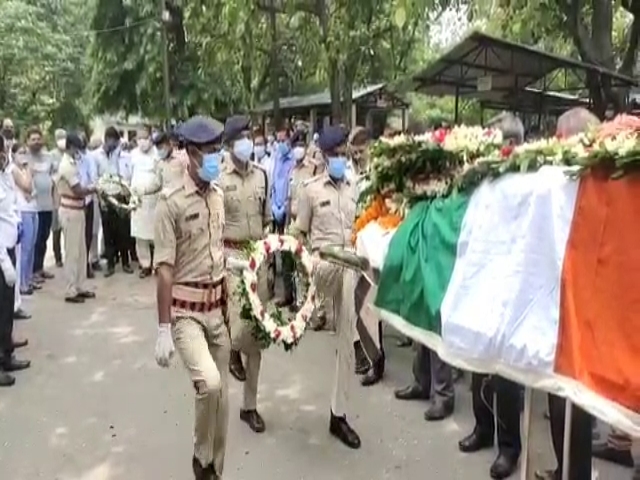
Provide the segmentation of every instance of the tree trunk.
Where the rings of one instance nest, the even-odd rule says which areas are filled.
[[[271,95],[273,103],[273,111],[272,113],[275,127],[279,128],[281,124],[282,118],[280,107],[280,98],[279,79],[280,67],[277,50],[278,46],[277,17],[276,15],[275,0],[270,0],[270,9],[268,13],[271,38],[270,55],[271,73],[270,77],[271,89]]]

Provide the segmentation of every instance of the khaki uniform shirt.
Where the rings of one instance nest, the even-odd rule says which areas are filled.
[[[345,247],[350,247],[352,230],[355,219],[357,198],[356,183],[346,179],[339,183],[335,182],[325,173],[309,180],[303,185],[299,200],[296,224],[297,230],[308,235],[313,251],[327,245],[333,245]]]
[[[225,222],[224,202],[223,194],[219,188],[211,185],[205,193],[201,193],[193,180],[186,172],[181,185],[164,189],[159,196],[156,212],[154,238],[155,252],[154,256],[157,265],[164,264],[172,266],[174,270],[174,283],[196,282],[203,283],[211,283],[220,279],[224,272],[224,260],[222,240],[222,233]]]
[[[80,184],[80,176],[77,162],[69,155],[65,154],[62,158],[58,167],[58,171],[56,177],[56,190],[59,196],[76,197],[72,189],[73,186]]]
[[[272,221],[271,203],[266,170],[253,162],[248,162],[246,171],[239,170],[230,158],[223,164],[219,184],[224,193],[225,224],[224,239],[236,242],[261,239],[264,235],[264,227]]]
[[[151,184],[141,192],[144,195],[152,195],[158,193],[163,189],[170,189],[177,188],[183,180],[188,166],[189,159],[184,150],[174,151],[168,160],[157,160],[155,170],[155,177]]]
[[[306,157],[300,162],[295,164],[292,170],[290,176],[289,201],[289,208],[291,217],[294,221],[297,216],[298,209],[299,191],[302,183],[314,177],[320,170],[313,162],[312,158]]]

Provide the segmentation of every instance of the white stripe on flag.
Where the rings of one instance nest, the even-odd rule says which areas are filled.
[[[543,373],[552,373],[557,343],[561,272],[576,199],[578,182],[567,178],[563,167],[546,167],[535,173],[509,175],[492,182],[485,182],[473,194],[464,219],[458,242],[457,257],[452,277],[442,305],[442,338],[448,350],[458,352],[466,358],[493,361]]]

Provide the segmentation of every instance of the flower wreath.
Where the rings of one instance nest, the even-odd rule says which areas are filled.
[[[249,251],[248,268],[243,271],[243,280],[239,286],[239,294],[241,305],[241,317],[251,324],[254,336],[265,348],[273,344],[281,344],[287,352],[299,344],[314,310],[315,294],[315,286],[310,280],[313,270],[313,261],[311,255],[301,242],[292,236],[284,235],[269,235],[264,240],[253,243]],[[290,252],[298,266],[302,266],[302,271],[308,284],[307,294],[304,302],[292,322],[285,317],[280,310],[276,309],[271,313],[267,312],[258,295],[258,269],[272,252]]]
[[[134,194],[129,185],[119,177],[112,175],[105,175],[98,180],[97,189],[101,197],[108,203],[123,213],[130,212],[138,208],[140,204],[140,198]],[[123,203],[116,198],[119,196],[123,196],[128,199],[128,203]]]

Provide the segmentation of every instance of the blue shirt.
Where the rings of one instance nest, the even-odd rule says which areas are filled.
[[[285,155],[283,156],[276,153],[273,170],[272,199],[272,208],[275,207],[278,209],[284,209],[288,198],[290,174],[295,163],[291,150]]]
[[[88,153],[83,153],[78,163],[78,169],[80,184],[84,189],[96,183],[98,178],[97,164],[96,160],[92,154],[87,152]],[[93,196],[88,196],[84,198],[86,204],[90,203],[94,199]]]

